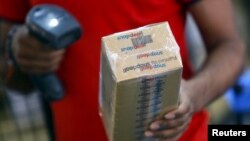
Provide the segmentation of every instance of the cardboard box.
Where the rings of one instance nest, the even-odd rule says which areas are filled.
[[[157,118],[162,118],[166,112],[177,107],[180,83],[183,68],[178,46],[167,22],[145,26],[135,29],[106,36],[102,38],[101,68],[100,75],[100,89],[99,100],[100,112],[109,140],[110,141],[145,141],[152,140],[144,138],[144,131],[147,129],[150,122]]]

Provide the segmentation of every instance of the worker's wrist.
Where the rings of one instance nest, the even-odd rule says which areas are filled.
[[[208,85],[204,80],[198,78],[194,78],[186,81],[187,89],[189,90],[187,90],[188,92],[186,93],[192,102],[193,104],[193,111],[194,113],[198,112],[203,109],[206,105],[207,104],[206,99],[208,99],[207,97],[208,89],[207,91]]]
[[[7,34],[7,36],[5,42],[5,48],[4,52],[5,51],[4,55],[6,64],[6,73],[4,79],[5,82],[7,82],[12,79],[12,78],[14,74],[16,61],[15,60],[13,52],[13,39],[16,33],[19,26],[15,25],[16,26],[12,26]]]

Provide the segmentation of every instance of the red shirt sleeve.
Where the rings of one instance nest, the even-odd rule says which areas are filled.
[[[27,0],[0,0],[0,18],[13,21],[16,22],[23,22],[27,13],[30,8],[29,1]]]

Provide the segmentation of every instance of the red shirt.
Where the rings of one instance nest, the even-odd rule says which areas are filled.
[[[185,43],[184,32],[186,12],[185,11],[185,4],[188,0],[164,0],[83,0],[85,1],[77,0],[0,0],[0,17],[15,21],[24,21],[26,13],[32,6],[43,3],[54,3],[63,7],[72,13],[80,22],[84,30],[84,35],[79,41],[70,47],[68,49],[63,62],[58,72],[58,74],[62,81],[65,87],[66,95],[63,100],[53,103],[52,105],[57,141],[107,141],[103,127],[98,112],[98,93],[99,71],[101,37],[112,33],[134,28],[158,22],[168,21],[178,43],[179,44],[184,67],[183,77],[188,78],[192,76],[192,73],[187,50]],[[207,122],[208,117],[205,111],[195,114],[190,127],[180,140],[182,141],[207,141]]]

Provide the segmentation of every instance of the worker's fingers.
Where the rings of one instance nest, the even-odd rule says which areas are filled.
[[[13,46],[12,50],[17,63],[20,68],[23,72],[30,73],[45,73],[49,72],[54,71],[58,68],[63,57],[65,52],[65,50],[54,50],[50,49],[45,45],[43,44],[34,37],[29,35],[28,32],[27,27],[23,26],[21,26],[18,30],[13,39]]]

